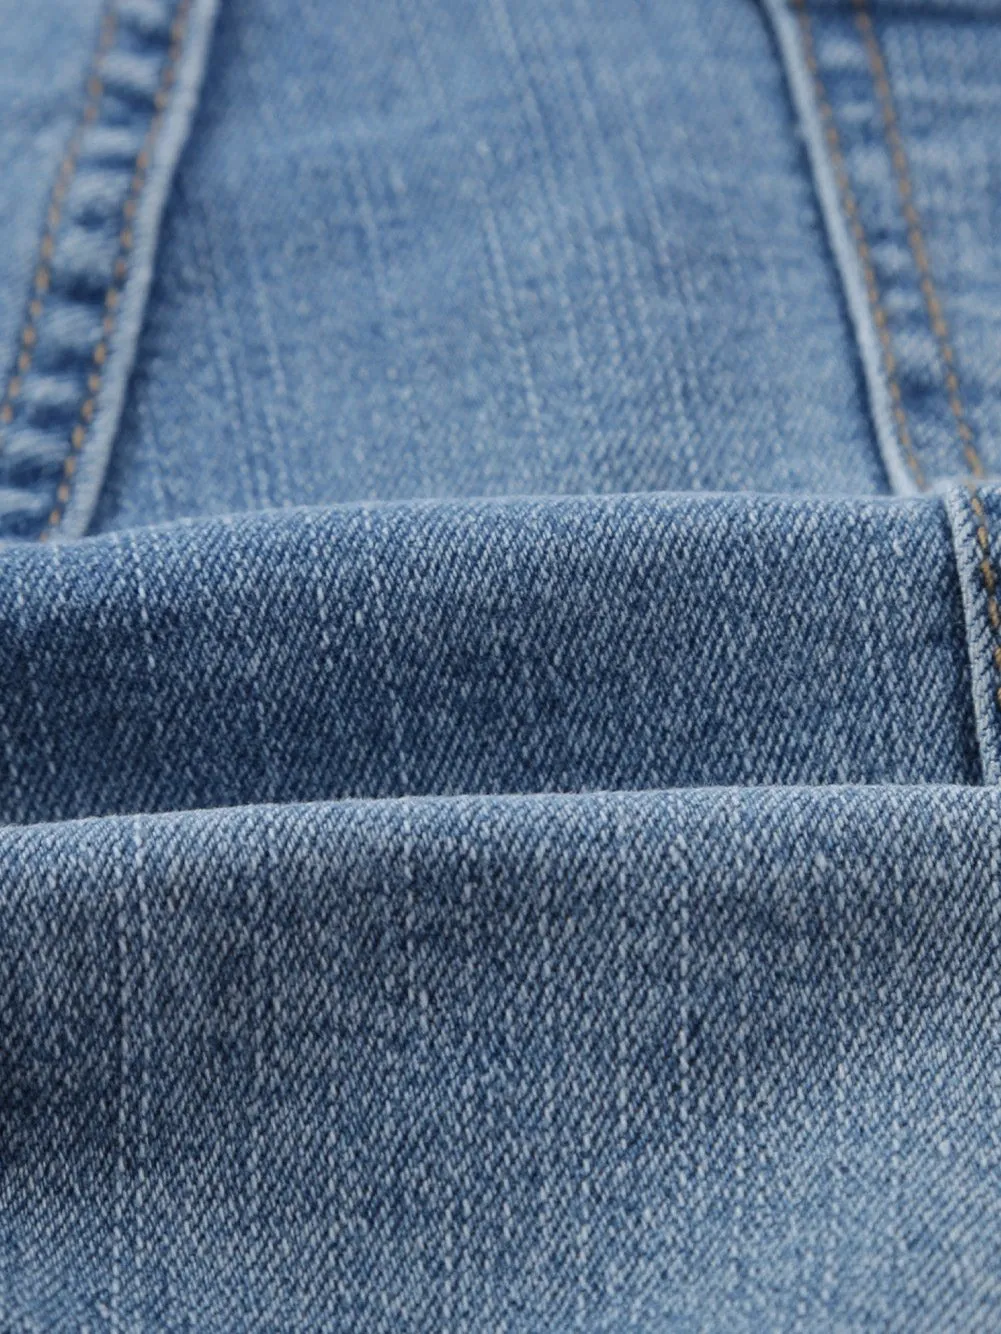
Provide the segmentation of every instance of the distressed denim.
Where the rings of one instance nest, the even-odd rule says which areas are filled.
[[[6,10],[0,33],[0,786],[0,1330],[990,1330],[1001,1324],[1001,313],[1001,0],[371,0],[42,0]]]

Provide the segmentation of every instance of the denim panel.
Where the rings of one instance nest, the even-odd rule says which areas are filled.
[[[979,480],[996,472],[1001,462],[1001,318],[1001,219],[997,190],[1001,161],[994,125],[1001,106],[996,77],[1001,48],[996,5],[870,5],[867,0],[845,0],[840,4],[777,0],[771,6],[780,29],[799,28],[798,53],[788,35],[785,45],[794,84],[810,83],[815,109],[800,108],[867,366],[874,413],[898,490],[924,489],[969,476]]]
[[[3,113],[0,117],[0,222],[0,295],[0,377],[14,372],[19,354],[25,350],[20,339],[31,280],[40,260],[40,240],[47,230],[50,191],[61,161],[73,147],[73,132],[86,97],[86,79],[99,34],[100,0],[45,0],[51,21],[39,24],[37,6],[29,4],[5,5],[0,30],[0,68],[3,72]],[[0,433],[6,416],[4,396],[0,398]]]
[[[36,270],[26,267],[23,283],[29,292],[17,356],[0,405],[0,537],[79,536],[89,522],[117,425],[150,280],[157,228],[169,180],[189,122],[203,62],[215,0],[127,0],[107,6],[72,138],[55,176]],[[20,273],[9,282],[9,290],[21,291]]]
[[[953,20],[949,23],[889,16],[879,27],[889,76],[895,89],[901,131],[906,140],[912,168],[915,201],[921,213],[928,253],[947,309],[959,391],[983,470],[996,477],[1001,471],[1001,136],[997,133],[1001,118],[1001,6],[995,4],[987,22]]]
[[[0,933],[16,965],[0,974],[4,1051],[0,1302],[4,1328],[325,1329],[943,1329],[989,1329],[1001,1300],[998,985],[1001,798],[992,789],[801,790],[355,803],[99,821],[0,831]]]
[[[827,501],[654,497],[358,508],[208,522],[97,538],[76,545],[8,547],[0,567],[0,673],[1,819],[23,822],[111,812],[353,796],[657,787],[694,784],[978,782],[980,777],[960,592],[944,509],[939,501]]]
[[[746,0],[672,0],[671,4],[597,5],[581,0],[501,0],[481,6],[436,2],[298,6],[294,23],[274,0],[247,0],[222,12],[198,120],[168,211],[149,319],[97,529],[296,503],[442,496],[748,488],[849,493],[886,491],[848,326],[774,49],[759,12]]]

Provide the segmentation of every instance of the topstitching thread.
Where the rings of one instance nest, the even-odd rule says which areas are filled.
[[[123,205],[118,254],[115,261],[112,280],[105,293],[101,337],[91,352],[92,367],[87,380],[88,394],[81,405],[78,419],[72,431],[54,506],[39,537],[39,541],[46,541],[59,526],[71,496],[78,456],[85,442],[103,380],[103,370],[108,354],[108,342],[116,327],[116,313],[129,272],[129,265],[134,243],[133,223],[148,175],[150,160],[163,123],[176,77],[177,64],[182,51],[192,0],[182,0],[170,28],[170,45],[154,100],[154,114],[135,162],[127,196]]]
[[[61,160],[46,212],[46,219],[32,281],[32,290],[18,339],[18,351],[13,372],[8,379],[0,405],[0,425],[5,426],[12,422],[14,413],[13,405],[20,393],[25,375],[30,371],[38,335],[38,325],[51,282],[51,267],[57,233],[62,219],[65,198],[76,171],[84,130],[96,120],[104,90],[101,74],[103,63],[114,39],[116,28],[116,15],[110,5],[102,19],[99,38],[86,83],[86,99],[79,119]],[[0,453],[5,441],[0,433]]]
[[[914,448],[897,373],[897,364],[885,309],[883,305],[869,247],[851,182],[832,108],[827,96],[816,55],[810,18],[806,0],[793,0],[802,38],[804,55],[814,86],[815,95],[834,171],[843,210],[856,245],[872,316],[881,348],[883,362],[897,433],[909,467],[919,488],[925,489],[924,474]]]

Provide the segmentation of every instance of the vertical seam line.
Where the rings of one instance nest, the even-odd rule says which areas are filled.
[[[817,59],[811,22],[806,0],[792,0],[800,31],[805,59],[813,83],[815,96],[836,181],[842,209],[856,246],[872,318],[877,331],[898,439],[915,482],[921,490],[927,489],[923,471],[914,447],[897,373],[897,364],[885,309],[883,305],[867,239],[850,179],[832,107],[827,95]]]
[[[879,41],[865,0],[853,0],[856,25],[862,37],[881,114],[906,226],[908,241],[919,275],[919,283],[930,325],[938,347],[949,405],[954,418],[965,460],[975,477],[982,478],[986,475],[983,462],[973,442],[973,433],[966,416],[955,366],[955,356],[946,319],[933,276],[920,217],[916,207],[908,160],[896,112],[888,74]]]
[[[994,641],[991,657],[995,672],[996,682],[994,694],[995,703],[1001,711],[1001,615],[997,595],[997,577],[991,554],[991,541],[986,509],[974,486],[968,483],[971,507],[976,519],[975,537],[979,553],[978,565],[986,597],[987,614]]]
[[[19,332],[14,369],[8,377],[0,404],[0,427],[10,425],[14,415],[13,404],[20,394],[24,377],[31,369],[38,336],[38,328],[51,282],[51,268],[56,239],[62,219],[65,199],[76,172],[84,131],[96,120],[104,91],[104,82],[101,76],[104,60],[113,42],[118,19],[113,7],[109,4],[101,22],[99,39],[92,57],[86,81],[86,99],[78,120],[61,159],[46,211],[46,219],[33,273],[32,292]],[[0,434],[0,454],[5,442]]]
[[[103,382],[103,370],[108,354],[108,342],[116,327],[116,312],[128,274],[134,240],[133,223],[146,182],[151,158],[170,103],[170,95],[175,84],[177,64],[183,49],[192,0],[182,0],[170,27],[170,45],[153,103],[154,113],[135,161],[127,195],[122,208],[122,225],[118,236],[119,248],[114,267],[112,280],[105,293],[101,336],[91,352],[92,367],[87,379],[88,395],[81,405],[77,422],[72,431],[54,506],[38,539],[43,543],[58,529],[71,496],[78,457],[87,437],[89,425],[94,415],[97,397]]]
[[[949,406],[953,416],[964,458],[975,479],[985,478],[986,471],[965,412],[949,329],[933,275],[920,216],[914,201],[914,193],[909,164],[882,49],[865,0],[853,0],[856,26],[862,38],[880,111],[901,204],[910,249],[916,266],[929,324],[938,348]],[[991,533],[986,507],[977,493],[974,481],[969,479],[966,484],[975,520],[976,559],[985,594],[987,616],[993,640],[991,659],[995,676],[994,703],[1001,711],[1001,614],[997,594],[997,575],[991,553]]]

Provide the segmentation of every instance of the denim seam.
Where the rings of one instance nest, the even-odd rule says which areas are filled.
[[[969,489],[971,506],[977,519],[976,540],[980,554],[979,567],[985,590],[988,619],[994,635],[994,644],[991,656],[998,682],[994,696],[996,705],[1001,709],[1001,617],[997,597],[997,578],[991,555],[991,542],[986,510],[972,485]]]
[[[17,355],[0,400],[0,455],[6,442],[2,429],[14,420],[14,405],[22,390],[24,377],[31,369],[38,336],[38,325],[44,310],[46,296],[51,289],[52,263],[56,241],[63,218],[65,199],[77,169],[84,129],[96,120],[104,90],[101,74],[105,58],[114,40],[117,25],[115,12],[110,7],[105,10],[100,26],[100,34],[85,82],[86,95],[83,108],[60,162],[55,182],[48,200],[45,223],[32,279],[32,291],[17,339]]]
[[[914,446],[897,374],[897,360],[876,274],[833,111],[819,68],[806,0],[790,0],[795,17],[784,0],[762,0],[774,30],[802,130],[823,217],[843,285],[864,372],[876,435],[891,485],[897,493],[912,494],[925,489],[925,479]]]
[[[930,326],[938,348],[949,406],[954,418],[964,458],[974,477],[982,478],[986,475],[983,462],[974,444],[973,432],[966,417],[956,367],[956,358],[943,308],[934,279],[920,217],[915,204],[908,159],[894,104],[888,73],[866,0],[853,0],[857,26],[862,38],[882,118],[885,137],[900,197],[909,246],[919,275],[919,284]]]
[[[896,112],[889,76],[866,0],[853,0],[855,24],[863,43],[898,192],[909,246],[915,264],[928,322],[938,350],[946,394],[965,461],[972,475],[964,484],[974,518],[972,539],[974,567],[983,587],[988,626],[984,649],[991,661],[987,671],[995,686],[986,690],[992,701],[979,709],[983,773],[987,781],[1001,781],[1001,773],[992,773],[999,762],[998,747],[992,736],[1001,717],[1001,615],[997,595],[997,576],[991,553],[991,534],[987,511],[976,490],[976,479],[984,479],[986,472],[966,416],[949,329],[934,277],[914,196],[907,151]],[[977,653],[974,638],[968,629],[970,657]]]
[[[44,268],[39,267],[22,339],[31,357],[18,356],[9,413],[0,413],[10,424],[6,465],[16,481],[3,496],[0,531],[5,536],[49,538],[82,536],[93,511],[119,419],[151,278],[157,234],[167,191],[190,122],[200,83],[217,0],[156,0],[135,8],[126,1],[109,6],[88,84],[88,99],[67,155],[74,170],[61,167],[53,195],[59,211],[50,213],[40,249]],[[83,219],[68,217],[57,241],[54,229],[70,210],[70,186],[88,171],[118,194],[102,235],[96,237]],[[73,378],[73,394],[55,416],[33,429],[32,407],[25,392],[27,370],[43,403],[50,375],[54,391]],[[58,290],[61,304],[51,330],[46,329],[40,295]],[[109,146],[117,134],[139,146],[108,167]],[[112,61],[121,54],[125,83],[115,88]],[[89,326],[65,339],[74,319]],[[86,261],[82,292],[78,266],[81,253]]]
[[[987,508],[973,481],[949,491],[946,501],[960,581],[974,709],[983,781],[988,784],[1001,784],[1001,605],[998,600],[997,568],[991,552],[991,531]]]
[[[986,474],[965,413],[949,330],[932,272],[886,68],[865,0],[852,0],[856,30],[862,39],[901,205],[910,251],[916,267],[926,315],[942,367],[947,398],[970,475],[949,497],[948,507],[961,582],[968,654],[970,659],[982,773],[986,782],[1001,782],[1001,616],[987,509],[976,491],[976,480]],[[804,131],[815,179],[852,313],[867,376],[876,427],[890,479],[896,490],[913,489],[902,484],[896,446],[901,446],[913,480],[921,490],[927,485],[907,422],[887,318],[830,100],[827,96],[815,50],[807,0],[763,0],[773,22]],[[878,391],[878,359],[869,321],[878,334],[897,433],[887,434]],[[986,598],[986,624],[981,623],[979,584]],[[868,305],[859,299],[860,274]],[[856,241],[853,255],[848,234]],[[972,533],[966,533],[972,513]]]
[[[969,485],[970,503],[976,519],[976,541],[979,552],[979,570],[985,592],[987,617],[989,623],[991,639],[989,649],[994,675],[993,706],[992,715],[995,744],[989,759],[990,767],[982,761],[986,781],[989,772],[995,782],[1001,782],[1001,747],[998,743],[998,727],[1001,722],[1001,610],[998,603],[997,592],[998,585],[996,571],[991,554],[991,538],[986,509],[973,485]]]
[[[88,395],[80,405],[79,418],[70,435],[71,452],[66,454],[61,481],[56,493],[57,503],[49,515],[46,528],[39,536],[44,541],[59,525],[71,496],[77,455],[84,445],[95,408],[96,397],[103,385],[103,368],[107,358],[107,342],[115,332],[117,308],[123,287],[129,275],[134,239],[133,227],[139,201],[148,179],[149,159],[155,149],[175,78],[177,63],[183,47],[191,0],[181,0],[169,31],[171,42],[153,101],[154,112],[135,163],[121,212],[122,224],[118,239],[119,250],[115,261],[112,280],[105,292],[102,336],[92,350],[93,367],[87,381]]]

